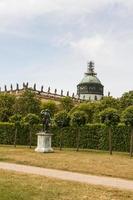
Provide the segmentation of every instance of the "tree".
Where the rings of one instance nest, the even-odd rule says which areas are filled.
[[[54,116],[54,121],[57,126],[61,129],[60,134],[60,151],[62,148],[62,143],[63,133],[62,129],[67,126],[69,126],[70,122],[70,117],[66,111],[62,111],[58,113]]]
[[[30,138],[29,136],[30,140],[30,147],[31,149],[32,141],[32,133],[35,127],[35,125],[37,125],[40,121],[39,117],[37,115],[31,113],[27,114],[26,118],[25,116],[23,120],[23,121],[27,123],[28,123],[29,127],[29,132],[30,136],[29,134]]]
[[[122,113],[122,117],[120,118],[122,118],[122,122],[123,122],[131,128],[131,132],[130,147],[130,155],[132,158],[133,154],[133,106],[130,106],[126,108]]]
[[[120,102],[118,98],[117,99],[111,96],[107,96],[103,97],[100,101],[101,105],[100,108],[101,106],[101,112],[103,109],[110,108],[119,109],[119,104]]]
[[[87,116],[85,112],[81,111],[75,111],[71,116],[71,124],[75,126],[77,130],[77,151],[79,151],[79,147],[80,133],[80,127],[86,124],[87,120]]]
[[[82,111],[86,113],[87,117],[87,121],[88,123],[92,123],[93,122],[93,118],[95,111],[95,103],[91,102],[87,103],[82,103],[77,106],[74,107],[70,112],[70,114],[74,113],[76,111]]]
[[[28,114],[29,113],[37,114],[38,115],[40,114],[40,110],[41,102],[36,96],[36,94],[32,91],[28,89],[21,95],[21,96],[17,98],[16,103],[14,107],[15,113],[18,113],[23,115],[24,116]]]
[[[113,126],[118,124],[120,120],[120,118],[117,110],[113,108],[108,108],[99,113],[101,120],[101,122],[106,124],[108,128],[109,132],[109,150],[111,156],[112,154],[112,130],[111,130]]]
[[[64,110],[68,112],[74,107],[74,105],[73,101],[71,97],[65,97],[61,99],[61,105],[63,109]]]
[[[119,108],[119,99],[117,99],[111,96],[105,96],[99,101],[94,102],[94,106],[95,104],[94,109],[93,122],[95,123],[99,123],[100,121],[99,116],[100,112],[108,108],[120,109]]]
[[[133,105],[133,91],[129,91],[129,92],[124,93],[120,99],[120,104],[121,110],[123,110],[129,106]]]
[[[54,116],[55,112],[56,113],[58,109],[56,103],[53,101],[46,101],[48,102],[43,102],[41,106],[41,109],[44,110],[48,109],[50,112],[51,116]]]
[[[1,93],[0,96],[0,121],[6,122],[10,120],[9,119],[13,114],[14,111],[13,107],[15,103],[15,96],[10,94],[5,94]]]
[[[16,143],[17,139],[18,131],[21,126],[21,124],[22,116],[20,114],[16,114],[10,117],[10,122],[11,122],[15,124],[15,128],[14,141],[14,147],[16,147]]]

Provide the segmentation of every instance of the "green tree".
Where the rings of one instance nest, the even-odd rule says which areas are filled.
[[[74,105],[73,101],[71,97],[65,97],[61,99],[61,105],[62,109],[68,112],[74,107]]]
[[[38,116],[34,114],[30,113],[28,114],[26,114],[28,115],[24,117],[23,121],[27,123],[28,123],[29,127],[29,135],[30,143],[29,141],[30,145],[29,145],[31,149],[32,141],[32,135],[34,128],[35,130],[35,125],[39,124],[40,120]]]
[[[100,121],[99,116],[100,112],[108,108],[113,108],[119,110],[119,106],[120,102],[119,104],[119,99],[117,99],[111,96],[106,96],[104,97],[99,101],[94,102],[94,106],[95,104],[94,109],[93,122],[95,123],[99,123]]]
[[[6,122],[10,120],[8,119],[13,115],[14,111],[13,106],[14,108],[15,100],[15,96],[10,94],[6,94],[0,93],[0,121]]]
[[[16,147],[16,143],[17,139],[18,131],[21,126],[21,124],[22,116],[19,114],[14,114],[14,115],[10,117],[10,122],[14,123],[15,124],[15,128],[14,141],[14,147]]]
[[[16,103],[14,107],[15,113],[18,113],[23,115],[24,116],[28,114],[29,113],[37,114],[38,115],[40,114],[40,110],[41,102],[36,96],[36,94],[32,91],[28,89],[18,98],[17,99]]]
[[[82,111],[86,113],[87,117],[87,122],[89,123],[93,123],[93,119],[95,112],[95,106],[96,108],[95,103],[91,102],[87,102],[89,103],[82,103],[74,107],[70,112],[70,114],[74,113],[76,111]]]
[[[107,128],[108,126],[109,134],[109,151],[111,156],[112,154],[112,127],[118,124],[120,120],[120,118],[117,110],[113,108],[108,108],[104,110],[100,113],[101,122],[105,124],[106,124]]]
[[[62,150],[62,146],[63,134],[63,130],[61,130],[65,127],[69,126],[70,122],[70,117],[66,111],[62,111],[58,113],[54,116],[54,121],[58,128],[59,126],[60,130],[60,150]]]
[[[123,110],[129,106],[133,105],[133,91],[129,91],[129,92],[124,93],[120,99],[120,106],[121,110]]]
[[[110,108],[119,109],[119,106],[120,102],[118,98],[117,99],[111,96],[107,96],[103,97],[100,101],[101,105],[100,104],[101,110],[102,111],[103,109]]]
[[[76,127],[77,131],[77,151],[79,151],[79,147],[80,133],[80,127],[81,127],[86,124],[87,120],[87,116],[85,112],[83,111],[74,111],[76,112],[72,113],[71,118],[71,124]]]
[[[133,152],[133,106],[131,106],[127,107],[122,113],[122,117],[121,115],[122,123],[123,121],[126,125],[130,126],[131,130],[131,134],[130,145],[130,155],[132,158]]]

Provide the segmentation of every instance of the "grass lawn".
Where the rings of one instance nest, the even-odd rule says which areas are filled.
[[[99,186],[95,186],[84,184],[77,183],[73,182],[62,181],[54,179],[39,176],[33,175],[22,174],[18,173],[1,170],[0,171],[0,200],[132,200],[133,198],[133,192],[129,191],[123,191],[111,188],[106,188]]]
[[[55,153],[47,153],[45,154],[41,153],[37,153],[32,149],[28,149],[30,148],[20,146],[15,149],[13,146],[0,146],[0,161],[15,163],[30,165],[37,166],[54,169],[59,169],[69,171],[81,172],[82,173],[100,175],[115,177],[119,177],[133,180],[133,159],[130,158],[128,154],[124,153],[114,153],[111,157],[107,152],[97,151],[99,152],[93,151],[84,151],[78,152],[70,150],[62,150],[64,151],[55,150]]]

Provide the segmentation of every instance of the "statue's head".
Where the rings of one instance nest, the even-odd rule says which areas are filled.
[[[46,110],[42,110],[41,113],[42,117],[50,117],[50,113],[49,109],[44,109]]]
[[[45,112],[50,112],[49,109],[45,109]]]

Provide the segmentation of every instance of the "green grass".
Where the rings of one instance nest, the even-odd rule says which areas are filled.
[[[73,182],[64,181],[33,175],[22,174],[3,170],[0,170],[0,200],[132,200],[133,198],[133,192],[129,191],[123,191],[111,188],[107,188],[99,186],[95,186]]]
[[[62,150],[64,151],[55,150],[55,153],[47,153],[45,154],[41,153],[37,153],[33,150],[35,149],[30,149],[26,147],[18,146],[20,147],[15,148],[12,146],[0,146],[0,161],[7,162],[23,164],[27,165],[38,166],[47,168],[58,169],[62,170],[78,172],[87,174],[104,175],[104,176],[119,177],[133,180],[133,159],[131,159],[127,153],[114,153],[111,157],[108,152],[96,151],[83,151],[77,152],[73,150]]]

